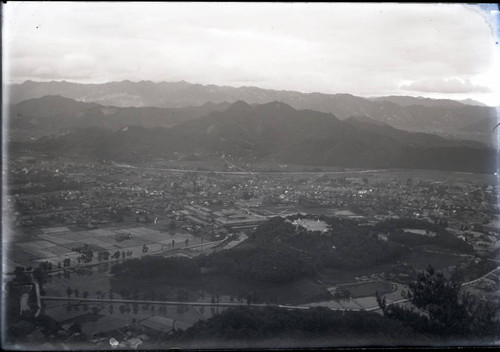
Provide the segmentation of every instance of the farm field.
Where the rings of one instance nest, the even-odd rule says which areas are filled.
[[[223,275],[207,274],[201,276],[199,280],[177,280],[174,282],[167,277],[143,280],[135,278],[128,278],[125,280],[112,280],[113,291],[118,292],[123,288],[132,287],[137,287],[139,293],[146,294],[153,290],[157,293],[164,293],[168,295],[175,295],[178,290],[185,290],[189,292],[190,300],[199,300],[200,294],[203,291],[208,298],[219,295],[222,300],[225,295],[228,302],[231,301],[231,296],[235,302],[240,298],[246,299],[249,295],[258,297],[258,301],[269,302],[277,301],[282,304],[300,304],[317,300],[324,300],[330,297],[328,291],[321,285],[310,279],[301,279],[294,282],[282,284],[274,284],[250,280],[238,279]]]
[[[56,266],[68,258],[73,265],[81,254],[72,250],[87,245],[95,252],[108,251],[112,254],[116,251],[132,251],[132,257],[139,257],[143,255],[143,245],[147,246],[148,254],[172,248],[197,245],[201,243],[201,239],[184,232],[167,233],[144,226],[129,227],[75,231],[65,227],[57,227],[39,228],[31,234],[18,237],[17,235],[11,236],[12,241],[7,248],[8,266],[3,268],[5,272],[12,272],[15,266],[29,266],[36,267],[39,262],[47,261]],[[97,264],[96,255],[90,264]],[[130,235],[132,237],[123,239],[122,238]]]
[[[341,285],[342,288],[348,290],[350,293],[352,298],[357,298],[361,297],[374,296],[377,291],[381,294],[389,293],[396,289],[395,285],[389,282],[381,281],[374,281],[372,282],[358,283]]]
[[[387,303],[390,303],[404,299],[403,298],[402,293],[403,291],[408,289],[409,288],[405,285],[400,284],[398,283],[394,283],[395,287],[396,285],[396,290],[392,292],[388,293],[384,295],[385,298]]]
[[[69,286],[73,290],[77,289],[81,296],[86,290],[88,293],[88,298],[97,298],[97,291],[104,292],[109,292],[111,288],[109,281],[109,274],[105,273],[100,273],[98,269],[95,267],[93,268],[86,268],[85,273],[81,274],[73,273],[69,273],[69,279],[59,274],[51,276],[50,281],[43,285],[43,289],[45,290],[47,296],[58,296],[62,297],[67,296],[66,290]],[[116,296],[120,297],[117,293]]]
[[[449,267],[458,265],[462,261],[464,261],[465,257],[459,255],[449,254],[441,252],[437,253],[432,253],[423,251],[419,251],[412,254],[403,258],[402,261],[413,267],[416,270],[423,270],[430,265],[437,269],[435,270],[446,272]]]
[[[45,310],[46,314],[64,324],[71,323],[80,323],[82,327],[82,331],[90,336],[96,333],[109,332],[121,328],[126,325],[131,325],[136,324],[151,329],[164,332],[169,332],[175,323],[175,328],[186,329],[201,319],[207,319],[218,312],[222,312],[225,308],[219,307],[215,308],[203,307],[182,307],[153,305],[133,304],[126,304],[103,302],[104,303],[69,304],[63,300],[58,302],[52,301],[47,301]]]

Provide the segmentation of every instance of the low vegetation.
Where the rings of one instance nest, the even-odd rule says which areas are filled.
[[[475,340],[490,341],[497,341],[500,336],[499,322],[495,315],[499,308],[491,302],[481,301],[477,298],[467,293],[461,291],[461,282],[454,279],[446,279],[442,273],[436,271],[431,266],[426,271],[419,274],[416,280],[409,283],[409,291],[405,291],[404,296],[412,303],[415,308],[408,308],[397,305],[388,305],[384,298],[377,297],[379,304],[385,316],[400,322],[418,332],[451,338],[457,341],[463,340],[470,341]]]
[[[236,341],[243,341],[250,346],[265,346],[267,341],[274,339],[287,339],[307,345],[307,341],[319,339],[328,339],[330,347],[336,341],[341,344],[355,343],[359,344],[364,342],[368,344],[375,339],[384,344],[390,344],[396,341],[407,341],[416,340],[417,335],[410,329],[398,322],[375,313],[361,312],[346,312],[332,311],[326,308],[320,307],[303,311],[282,309],[273,307],[259,309],[246,307],[240,307],[227,310],[207,320],[197,322],[189,329],[177,332],[171,339],[177,343],[184,343],[196,345],[207,341],[222,344],[226,346]],[[360,334],[364,335],[363,339],[359,340]]]

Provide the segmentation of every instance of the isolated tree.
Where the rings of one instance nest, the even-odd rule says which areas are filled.
[[[29,281],[29,277],[27,273],[25,272],[25,268],[23,267],[18,266],[14,268],[15,280],[18,282],[24,282]]]
[[[73,292],[73,289],[71,287],[67,287],[66,292],[68,296],[68,298],[70,297]]]
[[[33,277],[38,281],[40,285],[43,285],[46,281],[47,283],[48,275],[45,271],[44,271],[42,267],[38,267],[40,268],[36,268],[33,272]]]
[[[82,294],[83,298],[87,298],[89,294],[89,293],[86,289]]]
[[[79,295],[79,290],[78,289],[74,289],[73,294],[74,292],[75,297],[77,297],[78,299]]]

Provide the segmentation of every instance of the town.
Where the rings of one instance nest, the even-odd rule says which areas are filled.
[[[189,170],[182,172],[125,167],[110,163],[88,164],[66,160],[62,161],[46,160],[27,157],[9,161],[8,169],[9,195],[5,198],[7,209],[12,209],[12,225],[18,229],[29,229],[35,226],[52,226],[67,225],[82,229],[92,229],[114,223],[151,223],[161,227],[181,228],[188,231],[199,231],[215,237],[232,229],[252,228],[271,217],[301,214],[329,215],[343,217],[370,224],[389,218],[412,218],[447,222],[449,228],[461,238],[471,243],[480,251],[496,250],[495,236],[485,234],[498,232],[498,190],[495,176],[484,175],[480,177],[458,173],[454,180],[439,179],[441,171],[415,171],[416,177],[410,171],[374,170],[370,172],[328,172],[278,173],[274,172],[227,174]]]
[[[360,227],[374,228],[391,220],[412,219],[442,226],[455,238],[473,248],[473,252],[461,253],[449,248],[429,246],[411,258],[361,271],[353,271],[341,277],[326,275],[316,282],[300,284],[301,300],[280,298],[277,302],[292,309],[323,306],[335,310],[351,310],[380,311],[374,292],[384,292],[387,300],[404,304],[402,293],[411,279],[429,263],[437,265],[449,275],[457,268],[469,271],[475,266],[484,265],[474,278],[469,276],[467,290],[488,301],[500,301],[495,256],[500,246],[498,214],[498,187],[493,176],[442,172],[401,170],[360,170],[285,172],[282,165],[276,171],[262,172],[202,171],[194,168],[168,169],[117,164],[105,161],[91,164],[73,159],[23,156],[8,162],[9,193],[4,197],[4,208],[8,215],[8,253],[3,265],[4,275],[31,273],[37,268],[45,274],[43,289],[25,283],[17,288],[21,314],[39,314],[41,310],[64,326],[61,334],[71,340],[83,332],[93,346],[113,346],[127,348],[143,344],[158,334],[187,328],[200,319],[206,319],[234,305],[250,304],[250,300],[227,292],[203,292],[195,298],[181,289],[141,295],[112,283],[112,269],[114,264],[149,256],[193,258],[242,246],[254,230],[271,219],[284,218],[296,227],[317,234],[327,233],[331,228],[321,218],[346,219]],[[419,238],[431,238],[437,236],[434,230],[408,227],[403,229],[405,234]],[[376,238],[383,242],[391,238],[390,231],[381,228]],[[267,300],[254,298],[254,304],[269,304]],[[41,336],[31,333],[31,341],[37,341]],[[29,294],[32,309],[27,303]]]

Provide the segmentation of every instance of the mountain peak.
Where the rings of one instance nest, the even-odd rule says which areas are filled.
[[[266,106],[278,108],[292,108],[289,105],[279,101],[273,101],[266,104],[263,104],[263,106]]]
[[[226,111],[233,112],[244,112],[251,111],[252,109],[251,105],[250,105],[246,102],[242,100],[239,100],[229,106],[226,110]]]
[[[479,106],[483,107],[487,107],[489,106],[481,102],[468,98],[469,99],[465,99],[458,101],[461,103],[466,105]]]

